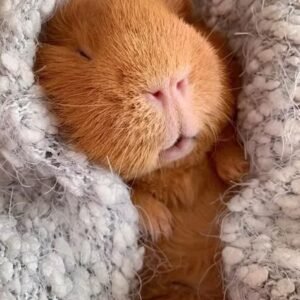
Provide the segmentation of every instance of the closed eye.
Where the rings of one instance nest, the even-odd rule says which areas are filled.
[[[78,54],[82,57],[87,60],[91,60],[91,58],[85,51],[81,49],[77,49]]]

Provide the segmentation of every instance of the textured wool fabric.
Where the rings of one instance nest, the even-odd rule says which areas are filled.
[[[138,237],[137,212],[131,203],[128,189],[117,176],[88,164],[85,157],[73,152],[57,139],[55,123],[48,112],[40,88],[35,84],[32,69],[36,46],[36,40],[42,23],[55,6],[55,0],[0,0],[0,187],[0,300],[36,300],[52,300],[128,299],[136,273],[142,265],[143,249],[138,247],[137,242]]]
[[[84,157],[72,151],[58,139],[55,122],[47,110],[46,100],[34,79],[32,68],[36,46],[36,41],[42,22],[50,15],[57,0],[0,0],[0,240],[0,299],[79,300],[130,299],[131,288],[135,285],[135,276],[142,264],[143,249],[138,246],[137,214],[131,203],[127,188],[117,176],[89,164]],[[300,59],[300,4],[298,0],[196,0],[201,14],[206,18],[209,25],[226,33],[243,65],[243,89],[239,99],[239,128],[251,161],[251,178],[243,184],[242,191],[228,203],[229,214],[223,220],[221,237],[225,244],[223,259],[228,292],[233,300],[300,299],[300,113],[299,109],[300,97],[299,79]]]
[[[300,1],[293,0],[201,0],[200,12],[207,17],[208,24],[224,32],[231,41],[231,46],[239,56],[243,66],[243,89],[239,99],[239,128],[251,161],[251,179],[245,184],[241,192],[231,200],[228,206],[230,212],[223,221],[221,237],[226,246],[223,252],[223,259],[229,293],[233,300],[246,299],[256,300],[271,299],[300,299],[300,151],[300,82]]]

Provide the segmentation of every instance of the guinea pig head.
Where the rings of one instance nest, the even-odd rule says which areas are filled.
[[[225,91],[224,68],[214,49],[207,39],[176,15],[175,10],[182,7],[177,3],[174,8],[169,0],[73,0],[58,9],[55,15],[46,25],[41,36],[41,43],[37,55],[36,68],[40,83],[43,87],[65,137],[91,160],[112,168],[126,179],[131,179],[176,161],[181,160],[192,152],[199,139],[210,136],[219,131],[229,111],[228,98]]]

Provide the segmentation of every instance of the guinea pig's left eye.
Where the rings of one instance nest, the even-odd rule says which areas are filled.
[[[91,58],[87,53],[87,52],[79,48],[78,50],[77,48],[77,53],[82,57],[85,59],[90,60],[91,60]]]

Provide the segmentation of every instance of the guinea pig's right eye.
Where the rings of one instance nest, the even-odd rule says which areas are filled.
[[[87,53],[87,52],[79,48],[78,50],[77,48],[77,53],[83,58],[87,60],[91,60],[91,58]]]

